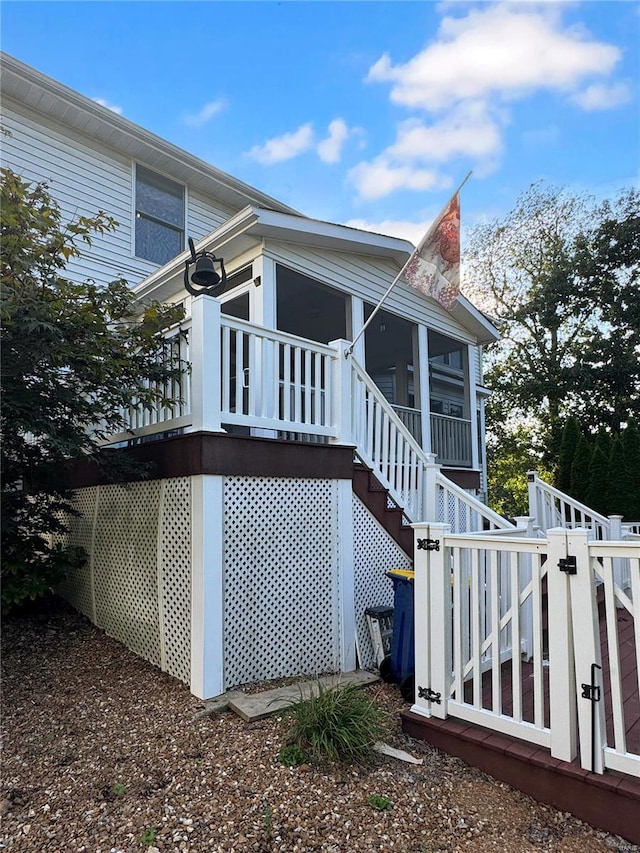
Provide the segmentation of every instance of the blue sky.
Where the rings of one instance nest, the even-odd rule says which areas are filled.
[[[310,216],[404,236],[416,242],[471,168],[474,173],[462,192],[462,225],[507,213],[520,192],[539,179],[606,197],[639,180],[640,3],[632,2],[400,2],[270,2],[124,2],[18,2],[3,0],[1,49],[65,84],[120,111],[122,115]]]

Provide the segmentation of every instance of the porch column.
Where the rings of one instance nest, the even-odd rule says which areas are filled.
[[[208,699],[224,692],[224,497],[223,493],[224,481],[223,476],[199,475],[191,478],[191,664],[190,681],[191,693],[202,699]]]
[[[192,299],[191,306],[192,321],[190,347],[191,368],[190,387],[190,395],[192,419],[191,431],[223,431],[221,427],[221,367],[220,344],[220,325],[221,303],[212,296],[201,295]]]
[[[260,255],[253,263],[253,282],[249,294],[250,303],[249,308],[250,321],[267,329],[277,329],[276,263],[270,258]],[[275,377],[275,356],[272,342],[256,341],[255,348],[249,373],[250,377],[258,377],[261,373]],[[274,438],[277,434],[275,430],[253,427],[249,430],[252,436]],[[261,399],[260,383],[256,383],[253,392],[256,396],[256,405],[262,410],[265,401]],[[275,417],[275,411],[265,410],[267,416]],[[271,408],[272,401],[268,399],[267,404]]]
[[[270,258],[261,255],[253,261],[253,283],[249,295],[250,300],[249,315],[251,322],[269,329],[276,329],[277,317],[276,282],[276,263]]]
[[[364,301],[357,297],[351,296],[348,306],[349,314],[348,321],[347,336],[352,342],[365,323],[364,314]],[[364,369],[366,356],[365,351],[365,335],[362,335],[355,344],[353,351],[353,356]]]
[[[336,350],[336,358],[332,360],[331,410],[334,423],[337,429],[337,436],[331,439],[331,443],[351,445],[355,444],[353,440],[351,378],[352,367],[350,357],[346,357],[346,351],[351,343],[341,339],[336,339],[328,344]]]
[[[468,407],[467,417],[470,421],[471,429],[471,464],[473,469],[478,469],[480,464],[479,457],[479,445],[476,390],[476,347],[470,344],[466,346],[466,357],[464,360],[464,386],[465,402]]]
[[[421,445],[426,454],[432,452],[430,410],[430,389],[429,385],[430,379],[428,331],[426,326],[418,324],[418,335],[417,372],[417,407],[421,412],[421,428],[422,432]],[[414,371],[414,382],[416,377]]]

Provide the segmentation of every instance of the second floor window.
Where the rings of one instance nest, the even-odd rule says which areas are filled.
[[[169,179],[142,166],[136,165],[136,174],[135,255],[160,265],[165,264],[184,249],[184,226],[185,210],[184,187]]]

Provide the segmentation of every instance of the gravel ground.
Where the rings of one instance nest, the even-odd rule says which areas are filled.
[[[401,851],[405,853],[435,853],[439,851],[555,851],[586,853],[640,850],[619,838],[596,830],[568,815],[545,806],[401,732],[398,711],[404,706],[395,688],[382,684],[366,690],[389,714],[388,743],[425,759],[419,767],[379,756],[369,768],[285,768],[277,760],[286,725],[277,717],[249,725],[231,713],[202,716],[203,705],[183,685],[140,659],[59,602],[53,606],[36,608],[31,614],[3,620],[3,732],[4,740],[0,848],[33,853],[79,851],[102,853],[197,851],[356,853],[360,851]],[[372,793],[389,798],[392,808],[377,812],[368,801]]]

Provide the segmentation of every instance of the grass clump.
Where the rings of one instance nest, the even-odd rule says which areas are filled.
[[[283,765],[291,767],[300,765],[306,763],[307,759],[300,746],[294,743],[283,746],[278,755],[278,759]]]
[[[330,689],[318,683],[316,692],[312,691],[311,697],[293,703],[286,709],[291,721],[286,744],[296,746],[314,763],[320,764],[334,761],[363,764],[371,760],[373,744],[381,738],[382,726],[382,711],[356,685],[350,684]]]
[[[388,797],[381,795],[373,794],[368,797],[368,801],[371,806],[375,809],[380,811],[389,810],[392,806],[392,804]]]

